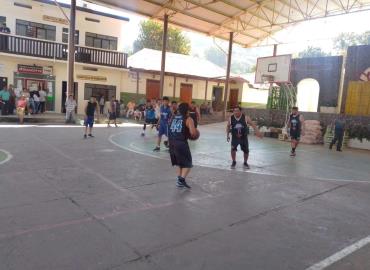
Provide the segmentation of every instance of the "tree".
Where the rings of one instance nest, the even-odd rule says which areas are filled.
[[[370,43],[370,31],[366,31],[366,32],[359,34],[358,34],[351,32],[347,32],[339,34],[338,36],[334,38],[333,43],[334,41],[334,48],[340,53],[344,53],[347,49],[349,46],[362,45],[369,45]]]
[[[154,49],[157,50],[161,50],[162,46],[163,26],[159,23],[152,20],[149,20],[140,22],[140,28],[138,38],[134,42],[133,47],[134,53],[144,48]],[[168,31],[167,51],[170,52],[184,54],[188,55],[191,49],[190,40],[181,32],[183,31],[170,27],[169,26]]]
[[[328,56],[331,54],[325,52],[319,47],[308,46],[305,50],[300,52],[298,55],[299,58],[314,57],[323,57]]]

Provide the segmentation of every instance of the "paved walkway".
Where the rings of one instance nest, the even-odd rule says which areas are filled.
[[[170,167],[165,150],[156,156],[152,151],[152,137],[140,138],[140,127],[96,128],[96,138],[82,140],[81,127],[27,127],[13,128],[0,126],[0,148],[9,152],[14,157],[0,166],[0,270],[87,269],[92,270],[129,269],[168,270],[179,269],[244,269],[272,270],[305,269],[370,236],[370,189],[368,164],[370,153],[358,151],[331,152],[321,147],[303,146],[294,160],[289,157],[288,144],[266,139],[260,141],[251,139],[251,172],[245,172],[240,166],[235,170],[228,170],[228,145],[224,142],[223,127],[201,127],[202,138],[192,146],[194,151],[205,155],[195,160],[196,165],[189,179],[192,190],[180,190],[175,187],[173,169]],[[330,265],[331,269],[369,269],[369,245],[365,244]],[[354,267],[353,262],[362,262]]]

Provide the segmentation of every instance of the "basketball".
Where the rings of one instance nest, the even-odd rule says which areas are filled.
[[[189,136],[189,139],[193,141],[197,140],[198,138],[199,140],[200,134],[200,133],[198,129],[194,129],[196,130],[196,132],[194,136]]]

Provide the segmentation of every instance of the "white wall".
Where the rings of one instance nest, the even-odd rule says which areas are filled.
[[[14,1],[8,0],[1,0],[0,16],[5,16],[6,18],[7,26],[11,29],[11,33],[15,35],[16,33],[16,19],[20,19],[28,21],[52,25],[56,26],[56,42],[62,43],[62,28],[68,28],[68,25],[46,21],[43,20],[43,15],[46,15],[63,19],[65,18],[59,8],[53,5],[36,2],[28,0],[18,0]],[[118,51],[123,51],[122,39],[125,38],[123,30],[127,22],[125,21],[84,12],[77,10],[76,17],[76,29],[80,31],[79,44],[81,46],[85,46],[85,32],[89,32],[111,36],[118,38]],[[14,2],[27,4],[32,6],[32,9],[25,8],[14,6]],[[86,17],[100,20],[100,23],[91,22],[85,20]],[[69,15],[69,9],[63,8],[66,14]]]

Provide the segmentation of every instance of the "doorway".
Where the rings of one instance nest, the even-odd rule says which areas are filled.
[[[7,87],[8,83],[7,77],[0,77],[0,90],[2,90],[6,85]]]
[[[159,80],[155,80],[147,79],[146,84],[146,96],[147,100],[158,99],[160,98],[160,82]]]
[[[223,87],[219,86],[215,86],[213,87],[212,96],[212,107],[214,111],[222,111],[223,107],[223,103],[222,99],[223,95]]]
[[[300,111],[311,112],[317,112],[318,110],[320,86],[317,80],[311,78],[307,78],[300,81],[297,86],[297,104]]]
[[[229,100],[229,108],[232,109],[238,106],[239,89],[230,89]]]
[[[181,83],[180,88],[180,101],[183,102],[190,104],[192,101],[192,89],[193,85],[191,84],[187,84]]]
[[[65,104],[67,96],[67,81],[62,81],[62,101],[61,108],[62,113],[66,113]],[[73,93],[74,98],[76,101],[77,103],[78,99],[78,83],[76,82],[74,82],[74,86]],[[77,106],[75,110],[77,114]]]

